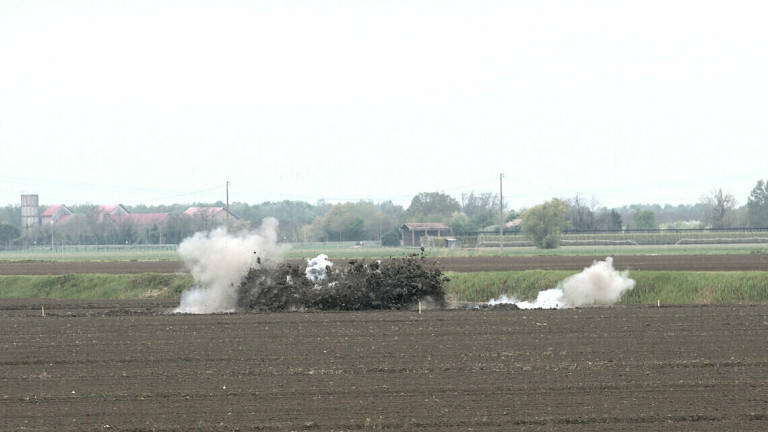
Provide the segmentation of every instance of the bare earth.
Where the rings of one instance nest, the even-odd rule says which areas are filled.
[[[3,430],[240,431],[261,430],[563,431],[670,430],[701,431],[768,431],[768,306],[621,307],[549,311],[429,311],[420,315],[414,312],[233,314],[186,316],[162,314],[175,304],[161,301],[46,301],[46,317],[41,317],[40,300],[0,300],[0,417]]]
[[[738,271],[768,271],[768,254],[756,254],[740,255],[731,254],[727,255],[649,255],[617,256],[613,259],[615,267],[620,269],[641,270]],[[39,261],[19,262],[7,262],[0,262],[0,275],[50,275],[72,273],[112,273],[123,274],[153,272],[160,273],[186,272],[183,263],[176,261],[101,261],[79,262],[43,262]],[[606,258],[603,256],[530,256],[526,257],[444,257],[437,260],[442,270],[463,272],[482,271],[505,271],[534,269],[557,270],[580,270],[589,266],[594,260]],[[337,260],[341,265],[348,260]],[[296,264],[301,260],[291,260]]]

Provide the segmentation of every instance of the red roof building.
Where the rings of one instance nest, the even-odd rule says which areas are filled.
[[[48,207],[41,215],[41,219],[42,225],[55,225],[63,223],[73,214],[69,208],[62,204],[58,205],[53,205]]]
[[[129,211],[121,204],[116,204],[112,205],[100,205],[97,207],[98,217],[98,221],[102,221],[105,215],[116,216],[120,216],[129,214]]]

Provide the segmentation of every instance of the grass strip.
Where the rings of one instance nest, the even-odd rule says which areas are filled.
[[[658,301],[665,304],[768,304],[768,272],[759,271],[739,272],[641,271],[634,271],[628,276],[636,281],[636,287],[624,295],[620,301],[621,304],[654,304]],[[513,296],[521,300],[534,300],[539,291],[555,287],[565,278],[579,272],[565,271],[528,270],[524,271],[464,273],[448,272],[447,274],[451,279],[447,287],[448,294],[459,301],[484,302],[502,295]]]
[[[619,303],[626,304],[654,304],[658,301],[664,304],[768,304],[768,272],[696,272],[674,271],[632,271],[629,276],[637,282],[635,289],[625,294]],[[168,274],[146,273],[142,274],[70,274],[55,276],[0,276],[0,298],[120,299],[128,299],[146,297],[158,297],[169,298],[178,297],[183,290],[194,285],[190,274]],[[447,293],[457,301],[483,302],[504,294],[523,300],[534,300],[539,291],[557,286],[560,281],[578,272],[569,271],[527,270],[523,271],[461,273],[453,272],[446,273],[451,279],[446,288]]]
[[[193,280],[190,274],[171,274],[145,273],[141,274],[69,274],[53,276],[0,276],[0,298],[50,298],[73,299],[129,299],[145,297],[178,297],[183,290],[193,285]]]

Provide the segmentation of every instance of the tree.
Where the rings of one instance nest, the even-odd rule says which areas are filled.
[[[89,244],[94,242],[93,236],[92,227],[88,218],[85,214],[72,214],[63,224],[57,225],[55,229],[62,237],[62,242],[69,244]]]
[[[423,192],[414,196],[409,207],[405,213],[405,218],[412,222],[448,222],[451,218],[453,214],[461,210],[460,204],[452,197],[446,194],[438,192],[433,192],[427,193]]]
[[[607,230],[616,231],[622,229],[622,218],[620,214],[614,209],[608,210],[603,207],[597,215],[595,221],[595,229],[602,230]]]
[[[401,232],[395,229],[387,232],[382,235],[381,242],[382,246],[400,246],[401,242]]]
[[[362,201],[355,203],[335,204],[327,213],[315,219],[312,225],[318,239],[331,241],[350,240],[378,240],[381,234],[394,229],[397,224],[395,220],[381,212],[379,207],[369,201]]]
[[[174,244],[179,244],[186,238],[194,234],[195,230],[193,228],[190,218],[177,214],[172,214],[164,221],[161,228],[163,235],[163,239],[165,243]]]
[[[509,222],[519,218],[522,216],[523,211],[518,211],[513,209],[508,211],[507,211],[504,218],[505,222]]]
[[[638,210],[634,213],[635,229],[658,229],[658,224],[656,220],[656,217],[654,212],[650,210]]]
[[[759,180],[751,192],[747,204],[747,217],[749,225],[753,227],[768,227],[768,181]]]
[[[597,202],[593,199],[590,205],[587,204],[586,199],[579,194],[578,194],[573,198],[566,201],[568,207],[567,214],[567,218],[574,230],[594,230],[596,227],[596,217],[593,208],[597,207]]]
[[[21,228],[21,210],[20,206],[7,205],[4,207],[0,207],[0,224],[5,224],[13,226],[20,229]]]
[[[314,206],[308,203],[300,201],[294,201],[286,200],[278,202],[266,202],[256,205],[250,205],[246,203],[237,202],[233,203],[230,207],[234,213],[242,219],[249,221],[251,226],[259,226],[264,218],[269,217],[273,217],[279,220],[278,233],[278,239],[296,242],[306,240],[303,234],[303,227],[312,223],[313,220],[327,212],[331,206]]]
[[[0,224],[0,245],[4,245],[9,247],[12,241],[20,237],[20,233],[19,229],[12,225],[6,224]]]
[[[657,204],[636,204],[626,205],[616,209],[624,221],[633,221],[634,213],[640,210],[649,210],[654,213],[658,224],[667,224],[678,221],[702,221],[706,212],[705,206],[701,203],[697,203],[693,205],[688,204],[674,205],[667,204],[663,207]]]
[[[713,190],[713,191],[702,199],[702,203],[705,205],[707,210],[704,218],[707,224],[713,228],[723,228],[732,226],[732,219],[731,214],[735,207],[736,201],[733,195],[723,193],[722,189]]]
[[[621,230],[623,227],[623,223],[621,215],[614,209],[613,208],[610,212],[610,229],[615,230]]]
[[[498,226],[499,220],[499,199],[497,195],[489,192],[476,194],[472,192],[468,194],[462,194],[462,207],[461,211],[468,217],[470,223],[465,226],[465,231],[472,231],[482,229],[494,225]],[[456,232],[456,227],[453,227]]]
[[[549,249],[558,247],[562,231],[567,225],[566,215],[567,211],[567,206],[565,202],[556,198],[549,201],[531,208],[524,213],[522,219],[522,232],[535,243],[537,247]]]
[[[473,222],[465,213],[461,212],[456,212],[452,217],[449,225],[454,233],[464,233],[476,231],[479,229]]]

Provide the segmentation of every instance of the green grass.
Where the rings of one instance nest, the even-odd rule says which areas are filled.
[[[632,273],[631,277],[637,281],[635,289],[627,293],[620,301],[624,304],[654,304],[658,298],[662,303],[675,304],[747,304],[768,303],[768,272],[681,272],[639,271]]]
[[[471,272],[467,273],[445,272],[450,279],[446,290],[455,300],[479,302],[496,298],[504,294],[522,299],[534,299],[539,291],[555,287],[559,281],[577,272],[569,271],[527,270],[523,271],[489,272]]]
[[[168,274],[146,273],[144,274],[122,274],[118,275],[98,274],[70,274],[55,276],[0,276],[0,298],[51,298],[74,299],[123,299],[138,298],[148,295],[164,297],[176,297],[185,289],[192,286],[193,282],[191,275],[183,274]]]
[[[665,271],[633,271],[629,276],[637,281],[635,289],[627,293],[621,300],[620,304],[654,304],[658,301],[664,304],[768,304],[768,272],[687,272]],[[71,274],[56,276],[0,276],[0,298],[121,299],[139,298],[149,295],[175,299],[185,289],[193,285],[192,276],[187,274],[161,274],[147,273],[135,275]],[[446,273],[451,279],[446,289],[450,297],[459,301],[482,302],[505,294],[523,300],[534,300],[539,291],[555,287],[560,281],[577,272],[568,271],[528,270],[504,272]]]
[[[620,304],[654,304],[658,301],[665,304],[768,304],[768,272],[704,272],[670,271],[633,271],[629,276],[637,282],[635,288],[624,295]],[[577,272],[565,271],[528,270],[508,272],[446,273],[451,279],[447,288],[448,293],[458,301],[483,302],[504,294],[516,297],[521,300],[533,300],[539,291],[557,286],[558,282]]]

